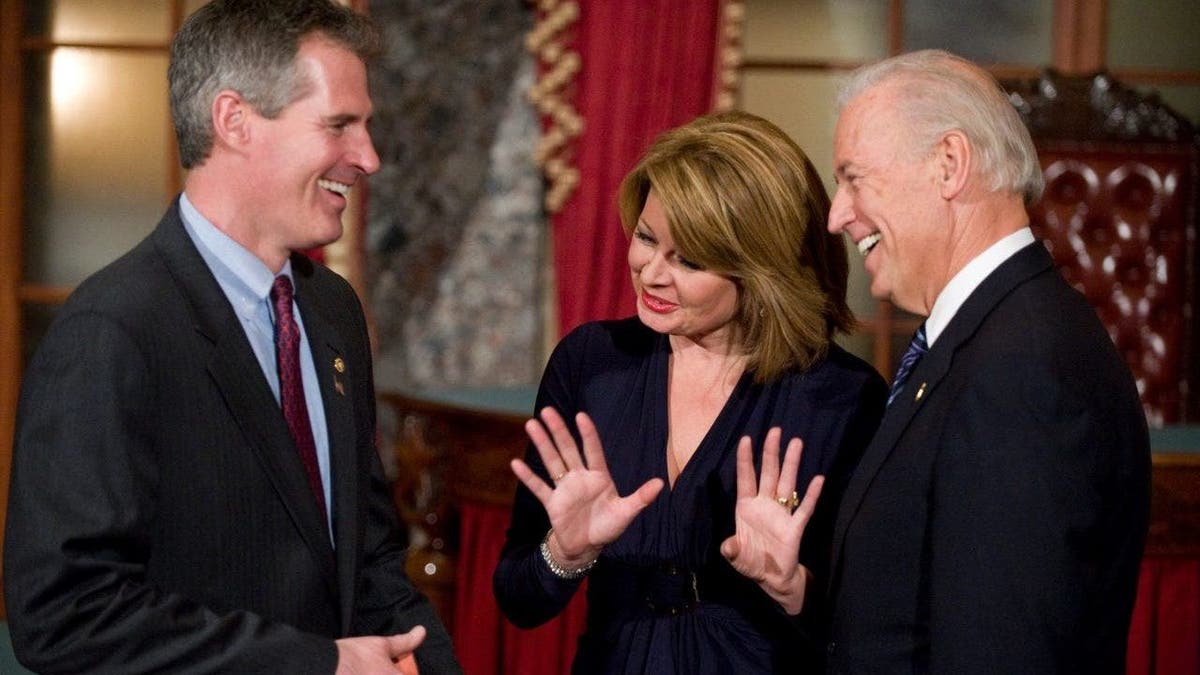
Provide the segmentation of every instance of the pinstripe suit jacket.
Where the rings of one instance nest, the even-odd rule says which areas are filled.
[[[457,672],[448,637],[430,606],[403,574],[405,543],[375,449],[375,404],[367,330],[358,299],[344,279],[301,256],[293,256],[296,291],[317,370],[329,429],[334,547],[331,543],[281,413],[232,308],[183,228],[176,202],[145,241],[79,286],[58,314],[26,372],[19,407],[5,549],[5,593],[15,651],[24,664],[41,672],[253,672],[332,673],[338,657],[332,637],[400,632],[420,622],[430,633],[417,655],[424,673]]]

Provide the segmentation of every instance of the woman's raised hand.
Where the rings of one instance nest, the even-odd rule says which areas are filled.
[[[542,503],[549,517],[553,532],[547,543],[556,562],[567,568],[580,568],[595,560],[603,547],[620,536],[635,516],[655,499],[665,484],[660,478],[652,478],[627,497],[618,494],[608,469],[598,434],[590,418],[582,412],[575,416],[583,447],[582,455],[561,416],[551,406],[541,410],[541,421],[535,418],[526,421],[525,430],[534,444],[551,480],[549,484],[534,472],[519,458],[510,462],[514,474]]]
[[[801,501],[796,492],[796,482],[802,449],[801,439],[793,438],[788,444],[781,467],[779,460],[781,430],[777,427],[770,430],[765,439],[762,456],[762,472],[756,483],[750,437],[741,437],[737,451],[737,498],[735,508],[735,534],[722,543],[721,552],[738,572],[755,581],[790,614],[797,614],[803,607],[806,588],[811,576],[809,570],[798,563],[799,549],[804,530],[814,510],[823,482],[823,476],[813,477]]]

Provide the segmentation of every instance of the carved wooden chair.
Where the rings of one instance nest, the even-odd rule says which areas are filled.
[[[1154,427],[1197,421],[1197,397],[1188,382],[1197,382],[1197,244],[1196,231],[1199,145],[1194,127],[1155,98],[1125,87],[1104,73],[1085,77],[1066,77],[1049,70],[1039,79],[1004,83],[1031,132],[1047,179],[1044,197],[1029,208],[1034,234],[1045,243],[1066,279],[1090,300],[1133,372],[1149,423]]]

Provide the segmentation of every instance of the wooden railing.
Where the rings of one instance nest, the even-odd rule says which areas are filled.
[[[412,541],[406,569],[418,587],[431,599],[448,628],[453,622],[456,553],[459,549],[458,526],[459,506],[463,500],[502,507],[510,506],[516,487],[516,480],[509,467],[510,460],[523,454],[527,440],[522,426],[527,417],[508,413],[464,408],[393,393],[380,393],[379,398],[383,422],[394,430],[389,437],[381,438],[381,447],[391,451],[396,461],[395,500],[403,520],[409,527]]]

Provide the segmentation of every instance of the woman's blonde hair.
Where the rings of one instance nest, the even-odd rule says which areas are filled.
[[[737,111],[708,115],[660,135],[620,186],[618,196],[620,216],[626,233],[632,234],[651,188],[661,204],[680,254],[705,269],[733,280],[740,295],[734,321],[734,341],[747,357],[747,367],[759,382],[772,380],[788,368],[806,369],[826,355],[834,332],[851,330],[856,322],[846,300],[848,265],[844,240],[825,229],[830,201],[814,168],[802,150],[777,126],[753,114]]]

